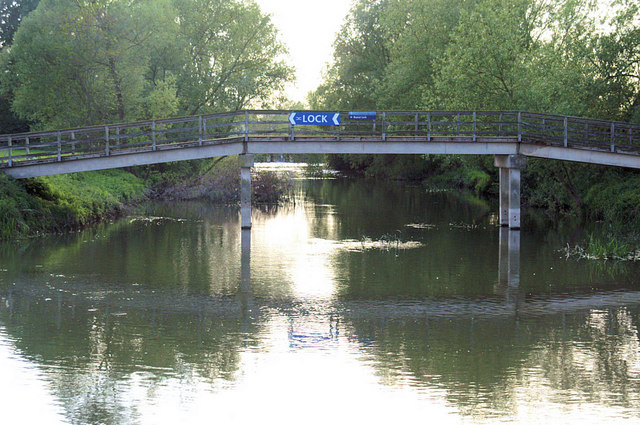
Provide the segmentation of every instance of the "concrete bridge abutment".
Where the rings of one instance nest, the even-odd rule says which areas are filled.
[[[526,163],[525,158],[520,155],[495,155],[494,164],[499,168],[500,218],[500,225],[514,229],[520,229],[521,223],[521,170],[525,167]]]

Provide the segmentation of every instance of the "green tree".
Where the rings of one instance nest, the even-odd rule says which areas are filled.
[[[13,41],[14,35],[17,30],[20,23],[24,17],[37,7],[40,0],[4,0],[0,5],[0,48],[10,45]]]
[[[90,2],[79,2],[72,0],[43,0],[35,10],[21,24],[9,53],[10,57],[9,77],[4,80],[15,87],[13,108],[21,117],[48,127],[74,126],[137,118],[135,112],[145,87],[144,80],[150,43],[155,32],[163,23],[165,28],[170,23],[171,19],[160,20],[153,9],[162,0],[125,2],[101,0]]]
[[[277,31],[269,17],[263,14],[254,2],[211,0],[175,0],[179,26],[179,39],[187,54],[178,76],[178,92],[183,110],[189,114],[193,114],[224,110],[238,110],[250,105],[265,101],[276,91],[283,89],[284,84],[291,79],[294,70],[286,64],[283,58],[287,48],[277,39]]]
[[[213,0],[42,0],[36,9],[22,22],[12,45],[4,54],[5,72],[2,79],[3,87],[14,87],[13,109],[22,117],[44,127],[61,127],[134,120],[178,114],[191,114],[241,108],[265,101],[289,80],[292,72],[283,59],[286,50],[277,38],[277,31],[254,2]]]
[[[40,0],[24,0],[20,1],[10,0],[5,0],[0,5],[0,51],[11,45],[16,31],[23,18],[29,13],[36,8]],[[11,104],[13,97],[12,88],[8,87],[0,91],[0,134],[22,132],[28,130],[28,122],[20,119],[11,111]]]
[[[597,92],[600,102],[599,114],[624,121],[640,122],[640,28],[638,24],[640,17],[640,6],[636,1],[615,1],[619,11],[608,21],[609,32],[595,36],[592,41],[593,54],[589,56],[596,69],[596,74],[593,85]]]
[[[383,16],[388,10],[389,0],[359,0],[352,8],[334,43],[334,63],[326,70],[325,81],[309,98],[311,108],[321,108],[328,107],[336,109],[376,109],[378,102],[376,94],[383,80],[385,71],[389,63],[390,57],[386,37],[387,33],[383,23]]]

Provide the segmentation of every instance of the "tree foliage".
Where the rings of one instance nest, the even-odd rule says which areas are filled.
[[[27,14],[36,8],[40,0],[4,0],[0,5],[0,48],[9,45],[13,42],[14,35],[17,30],[20,23]]]
[[[210,112],[225,109],[239,109],[265,100],[282,87],[292,73],[282,58],[286,51],[268,17],[253,2],[236,0],[42,0],[36,9],[22,21],[12,44],[3,54],[4,74],[2,80],[3,86],[13,88],[13,110],[21,117],[44,127],[62,127]]]
[[[335,41],[333,61],[327,69],[323,83],[309,98],[314,108],[425,110],[521,110],[640,122],[640,5],[634,0],[612,0],[608,3],[594,0],[357,0]],[[581,206],[592,183],[627,178],[629,172],[586,166],[531,160],[525,175],[525,197],[531,204],[559,212]],[[466,176],[482,176],[482,188],[491,189],[485,177],[496,178],[491,165],[485,159],[430,157],[410,158],[406,157],[336,156],[331,159],[332,165],[345,171],[383,178],[445,176],[464,185],[479,186]]]

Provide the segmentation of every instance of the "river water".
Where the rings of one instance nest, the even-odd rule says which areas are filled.
[[[327,179],[296,181],[294,200],[279,208],[254,209],[252,231],[240,231],[238,209],[199,202],[147,205],[144,213],[80,232],[0,245],[0,423],[145,424],[258,423],[302,424],[377,423],[640,423],[640,270],[636,264],[568,259],[558,250],[585,237],[580,225],[550,227],[527,218],[520,233],[498,228],[494,204],[454,192],[429,192],[421,188]]]

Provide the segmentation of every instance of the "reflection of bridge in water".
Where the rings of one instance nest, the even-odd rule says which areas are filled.
[[[370,300],[342,300],[332,307],[338,315],[347,315],[352,318],[373,318],[377,317],[393,319],[430,318],[496,318],[534,316],[541,316],[636,305],[640,302],[640,291],[632,292],[607,291],[597,293],[573,294],[569,300],[564,293],[558,295],[538,296],[533,299],[526,299],[524,291],[520,287],[520,230],[514,230],[502,227],[500,231],[497,281],[494,287],[495,297],[480,299],[468,299],[456,297],[448,299],[431,298],[399,303],[395,300],[388,301]],[[243,229],[241,235],[241,276],[239,292],[243,315],[249,317],[249,312],[262,305],[253,298],[251,272],[251,229]]]
[[[500,170],[500,223],[513,229],[520,228],[520,172],[527,157],[544,158],[623,167],[640,168],[640,125],[563,116],[513,112],[450,112],[434,111],[412,112],[386,111],[368,114],[367,120],[347,119],[348,114],[342,111],[340,126],[294,125],[288,120],[290,111],[238,111],[201,116],[0,136],[3,172],[17,178],[22,178],[233,155],[240,155],[242,183],[241,224],[243,228],[251,228],[251,174],[254,154],[456,154],[495,155],[495,164]]]

